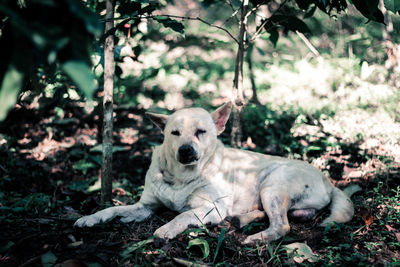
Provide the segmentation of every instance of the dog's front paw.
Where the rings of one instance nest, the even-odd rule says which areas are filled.
[[[91,227],[95,225],[100,223],[109,221],[115,217],[115,215],[112,208],[102,210],[91,215],[85,216],[79,219],[75,222],[74,226],[81,227]]]
[[[176,237],[177,233],[171,229],[168,225],[165,225],[157,229],[154,233],[155,236],[160,238],[167,239],[172,239]]]
[[[100,223],[101,219],[98,216],[94,215],[88,215],[90,216],[85,216],[78,219],[74,224],[75,227],[91,227],[95,225],[96,224]]]

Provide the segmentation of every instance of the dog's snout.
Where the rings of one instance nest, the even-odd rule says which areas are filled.
[[[196,160],[197,160],[197,152],[195,148],[192,145],[186,144],[179,147],[178,152],[178,159],[180,163],[186,164],[190,163]]]

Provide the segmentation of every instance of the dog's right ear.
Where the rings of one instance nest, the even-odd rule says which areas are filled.
[[[232,102],[228,102],[226,103],[213,112],[212,111],[211,115],[217,128],[217,133],[218,135],[222,133],[225,129],[225,125],[227,122],[228,121],[232,106]]]
[[[168,115],[152,113],[149,112],[145,112],[146,116],[159,128],[160,128],[163,133],[166,124],[169,117]]]

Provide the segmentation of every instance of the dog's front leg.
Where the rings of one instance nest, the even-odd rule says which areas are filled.
[[[180,214],[173,219],[173,220],[159,228],[155,231],[154,235],[161,238],[171,239],[175,237],[179,234],[186,230],[190,225],[196,226],[200,226],[208,223],[215,224],[219,224],[226,215],[226,211],[219,208],[218,210],[212,206],[204,206],[187,211]]]
[[[108,208],[97,212],[91,215],[85,216],[79,219],[75,222],[74,226],[83,227],[91,227],[95,225],[100,223],[109,221],[118,216],[122,217],[121,220],[123,222],[127,222],[134,221],[138,222],[142,221],[146,219],[152,215],[153,211],[144,205],[140,202],[136,203],[137,204],[126,206],[117,206]]]

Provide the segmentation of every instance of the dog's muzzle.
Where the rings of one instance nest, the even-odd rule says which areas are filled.
[[[183,164],[189,164],[194,162],[198,160],[198,155],[196,149],[191,145],[189,145],[185,144],[187,145],[182,145],[178,150],[178,161]]]

